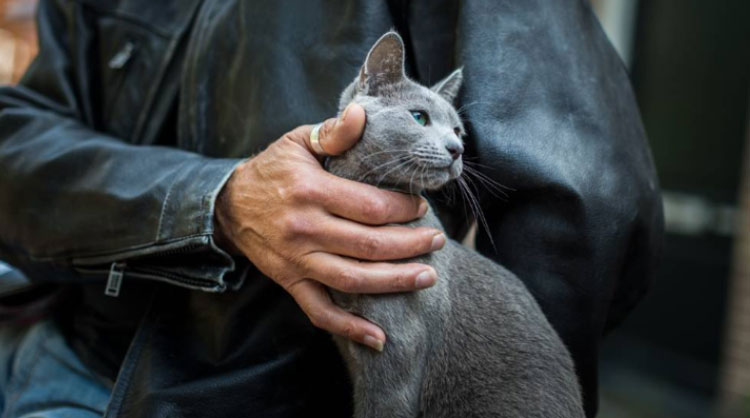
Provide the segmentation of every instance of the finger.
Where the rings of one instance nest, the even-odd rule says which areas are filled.
[[[338,155],[352,147],[361,137],[364,130],[366,119],[364,110],[359,104],[350,104],[341,114],[338,118],[332,118],[325,120],[319,130],[318,137],[320,146],[327,155]],[[325,156],[317,153],[311,143],[310,135],[315,125],[310,125],[301,128],[300,134],[307,148],[312,154],[321,159]]]
[[[386,226],[373,227],[337,218],[329,218],[316,228],[317,232],[311,237],[320,250],[328,253],[337,254],[364,260],[395,260],[411,258],[441,249],[446,243],[445,234],[440,230],[426,227]]]
[[[315,326],[340,336],[368,346],[378,351],[382,351],[386,340],[385,333],[377,326],[362,318],[347,312],[334,304],[326,290],[318,283],[305,279],[289,287],[288,291]]]
[[[364,262],[323,252],[309,254],[305,263],[306,275],[328,286],[346,293],[390,293],[411,291],[423,289],[434,285],[437,279],[437,274],[431,266],[415,263],[402,263]]]
[[[428,203],[423,197],[396,192],[383,190],[371,185],[337,177],[329,173],[325,173],[318,180],[323,187],[317,198],[329,213],[357,222],[373,225],[408,222],[424,216],[428,210]]]
[[[319,140],[322,148],[330,155],[338,155],[351,148],[361,137],[364,131],[366,120],[365,110],[360,105],[352,103],[346,107],[339,117],[331,123],[332,119],[327,120],[321,128]]]

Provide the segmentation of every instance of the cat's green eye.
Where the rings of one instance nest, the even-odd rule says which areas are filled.
[[[423,126],[424,126],[428,123],[429,119],[427,113],[422,111],[414,110],[415,111],[410,111],[412,116],[415,120],[418,123]]]

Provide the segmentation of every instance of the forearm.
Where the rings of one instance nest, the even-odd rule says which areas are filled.
[[[172,148],[131,145],[89,129],[74,119],[35,105],[35,94],[20,87],[0,90],[0,165],[3,169],[0,183],[0,255],[21,267],[36,264],[31,270],[44,266],[74,270],[82,279],[106,277],[101,274],[115,261],[128,261],[162,279],[213,290],[224,289],[223,275],[234,267],[232,259],[213,244],[213,206],[217,194],[239,160],[210,158]],[[193,254],[177,263],[174,257],[156,257],[160,254],[174,254],[186,251]],[[77,277],[60,273],[47,275],[49,279]]]

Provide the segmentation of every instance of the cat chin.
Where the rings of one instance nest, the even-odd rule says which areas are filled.
[[[422,178],[419,185],[424,190],[433,191],[441,189],[449,183],[461,176],[463,167],[460,161],[458,161],[446,169],[437,170],[428,178]]]
[[[424,190],[434,191],[440,189],[456,178],[452,176],[452,173],[447,173],[447,172],[442,175],[427,179],[424,180],[421,185]]]
[[[461,158],[459,158],[452,164],[449,170],[450,172],[450,180],[453,180],[461,176],[463,169],[463,163]]]

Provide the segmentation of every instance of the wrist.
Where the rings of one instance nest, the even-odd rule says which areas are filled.
[[[242,252],[234,243],[231,224],[231,216],[226,212],[230,205],[230,189],[234,172],[219,192],[217,196],[214,209],[213,224],[213,239],[217,246],[229,253],[233,255],[242,255]]]

